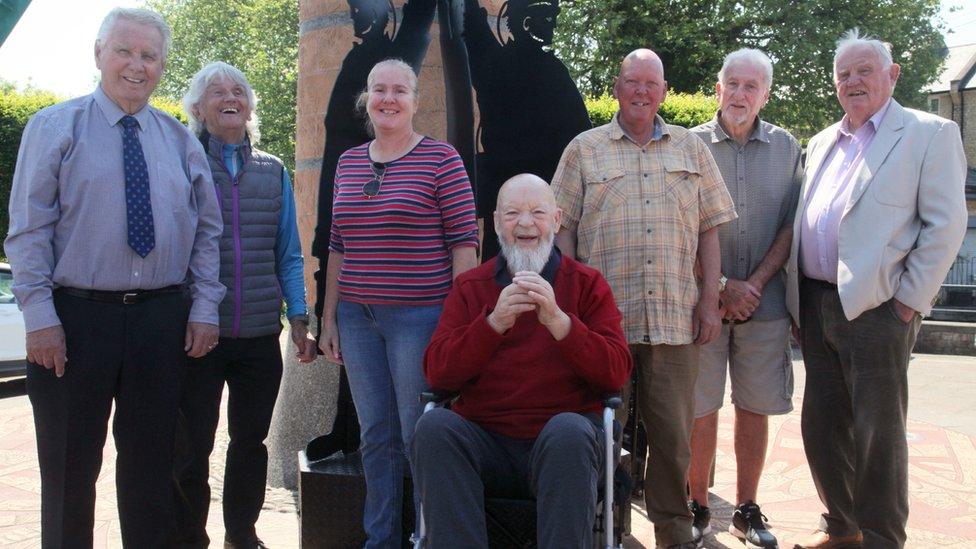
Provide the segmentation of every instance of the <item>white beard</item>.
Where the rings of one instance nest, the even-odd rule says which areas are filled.
[[[508,269],[512,275],[520,271],[530,271],[538,274],[543,270],[552,252],[554,241],[554,233],[550,232],[549,234],[541,238],[538,246],[532,250],[526,250],[514,244],[506,242],[505,238],[499,233],[499,242],[502,254],[506,260]]]

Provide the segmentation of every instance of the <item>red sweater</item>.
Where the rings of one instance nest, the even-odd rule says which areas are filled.
[[[500,270],[496,281],[496,258],[459,276],[445,301],[442,316],[425,353],[424,371],[430,386],[461,393],[452,410],[490,431],[514,438],[535,438],[550,418],[561,412],[591,413],[600,411],[602,396],[619,389],[628,381],[632,367],[632,358],[621,327],[622,316],[616,306],[609,285],[598,271],[563,256],[551,281],[559,307],[571,318],[572,326],[567,337],[557,342],[532,312],[522,314],[506,334],[497,334],[485,319],[493,309],[504,284],[511,281],[507,273]]]

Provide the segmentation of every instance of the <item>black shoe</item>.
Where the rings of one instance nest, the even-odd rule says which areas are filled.
[[[706,506],[702,506],[695,500],[691,500],[688,504],[689,509],[693,515],[693,530],[696,534],[696,537],[703,537],[710,534],[712,530],[710,524],[710,508]]]
[[[759,506],[752,501],[748,501],[734,511],[729,529],[729,533],[743,541],[747,547],[758,549],[778,549],[778,543],[775,537],[769,531],[767,527],[767,518],[762,514]]]

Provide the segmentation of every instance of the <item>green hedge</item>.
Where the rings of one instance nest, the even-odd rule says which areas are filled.
[[[9,212],[8,207],[13,176],[22,133],[27,122],[32,115],[41,109],[61,101],[62,97],[46,92],[34,92],[20,93],[13,91],[0,91],[0,257],[6,257],[2,244],[7,234],[9,225]],[[179,102],[166,98],[152,98],[151,104],[186,123],[186,119]]]
[[[666,122],[688,128],[696,126],[712,119],[718,108],[717,99],[713,96],[700,93],[690,94],[670,91],[660,107],[659,113]],[[608,123],[618,108],[616,99],[607,93],[603,96],[586,98],[585,104],[593,124],[597,126]]]
[[[0,256],[6,256],[2,246],[2,241],[7,235],[9,224],[9,212],[8,207],[12,180],[23,129],[30,117],[40,109],[58,102],[60,98],[53,94],[41,92],[32,92],[24,94],[13,92],[0,92],[0,207]]]

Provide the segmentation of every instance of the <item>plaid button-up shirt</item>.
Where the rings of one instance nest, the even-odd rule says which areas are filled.
[[[660,116],[655,117],[655,137],[642,147],[625,135],[615,115],[611,123],[580,134],[566,148],[552,182],[558,205],[563,210],[562,227],[577,234],[576,256],[579,260],[600,270],[609,283],[623,315],[625,334],[630,344],[687,344],[693,341],[693,315],[699,296],[695,267],[699,234],[737,217],[732,201],[713,158],[703,142],[684,128],[666,124]]]

